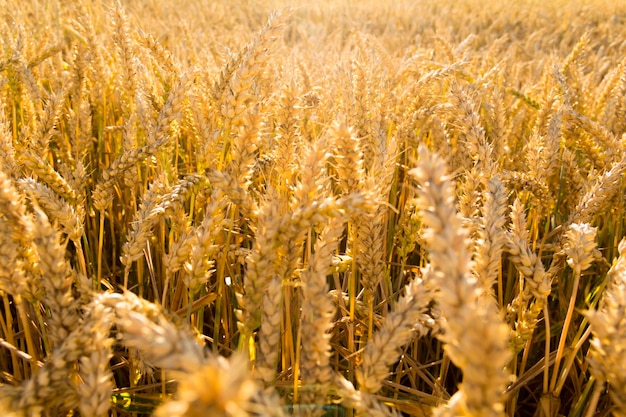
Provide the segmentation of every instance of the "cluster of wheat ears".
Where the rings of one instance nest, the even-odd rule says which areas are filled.
[[[0,416],[402,416],[625,416],[626,410],[626,241],[624,237],[626,146],[626,6],[611,2],[431,0],[297,2],[291,7],[280,1],[4,0],[0,27]]]

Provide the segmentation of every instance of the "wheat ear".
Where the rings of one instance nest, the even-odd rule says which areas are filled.
[[[325,391],[332,382],[332,371],[329,365],[330,350],[330,330],[333,324],[332,318],[335,311],[335,307],[329,294],[326,280],[333,253],[336,249],[344,230],[340,220],[332,219],[324,229],[315,245],[315,252],[310,259],[308,268],[301,275],[303,299],[300,326],[302,344],[300,360],[300,373],[303,383],[317,388],[303,392],[302,402],[308,404],[323,404],[325,399]]]
[[[587,311],[586,314],[592,327],[593,336],[589,353],[590,372],[597,378],[599,384],[609,383],[611,387],[609,393],[615,406],[614,416],[626,415],[626,369],[623,364],[623,359],[626,354],[626,338],[623,330],[626,326],[626,317],[623,310],[626,305],[626,238],[619,243],[619,257],[614,260],[612,266],[607,275],[607,286],[603,294],[598,310]]]
[[[395,409],[391,409],[377,400],[375,396],[364,391],[357,390],[352,383],[342,376],[336,373],[334,380],[338,395],[341,397],[341,401],[345,406],[353,408],[356,412],[356,417],[399,417],[399,413]]]
[[[421,279],[416,278],[406,285],[404,293],[394,306],[394,310],[385,317],[380,328],[374,334],[362,353],[361,362],[356,371],[356,377],[360,391],[374,394],[382,387],[382,383],[389,374],[389,368],[398,358],[400,354],[400,348],[411,340],[416,332],[421,326],[420,319],[425,312],[428,304],[432,299],[432,295]]]
[[[434,413],[440,416],[478,415],[485,416],[502,416],[504,411],[502,393],[510,379],[505,369],[511,357],[508,347],[509,332],[494,304],[481,302],[483,289],[469,273],[470,258],[467,249],[467,232],[462,226],[462,220],[454,207],[454,189],[443,160],[422,145],[419,149],[419,166],[409,172],[418,182],[418,201],[425,228],[423,238],[428,245],[434,281],[439,291],[437,299],[446,320],[443,324],[444,333],[438,337],[445,343],[445,349],[451,360],[464,371],[463,384],[447,405],[439,407]]]

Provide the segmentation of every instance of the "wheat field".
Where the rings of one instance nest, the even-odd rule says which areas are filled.
[[[577,417],[626,416],[626,246],[624,238],[626,135],[626,5],[616,1],[377,0],[264,1],[190,0],[1,0],[0,61],[0,416],[21,416],[302,416]]]

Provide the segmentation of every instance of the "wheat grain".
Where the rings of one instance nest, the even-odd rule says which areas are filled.
[[[503,414],[502,392],[509,379],[505,368],[510,358],[507,329],[496,312],[495,304],[480,302],[482,290],[468,272],[469,258],[466,245],[467,234],[454,207],[453,189],[442,160],[422,146],[419,150],[420,160],[419,166],[411,171],[421,187],[418,191],[418,201],[424,223],[427,227],[423,236],[428,245],[431,264],[433,268],[432,278],[436,283],[439,293],[437,299],[445,318],[443,335],[438,336],[446,343],[445,348],[452,361],[464,370],[463,385],[447,406],[438,408],[435,415],[488,415],[499,416]]]

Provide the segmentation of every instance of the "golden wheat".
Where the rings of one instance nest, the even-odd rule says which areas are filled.
[[[626,6],[608,0],[499,3],[479,0],[245,1],[30,1],[6,0],[0,24],[0,414],[12,416],[140,416],[356,415],[573,417],[623,415],[621,329],[625,175]]]

